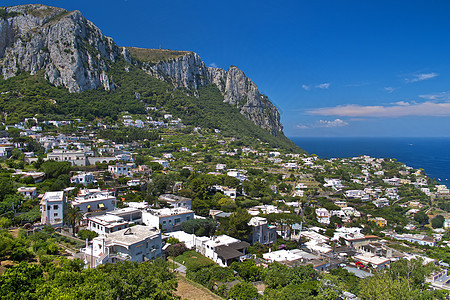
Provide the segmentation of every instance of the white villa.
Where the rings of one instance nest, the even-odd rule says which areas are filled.
[[[100,236],[93,239],[92,244],[83,249],[85,256],[85,263],[95,267],[102,264],[128,260],[131,261],[141,262],[153,259],[161,255],[162,242],[161,237],[161,232],[155,228],[141,225],[136,225],[136,226],[120,230],[109,234],[105,236]]]
[[[40,203],[41,219],[41,224],[45,225],[43,224],[54,226],[61,226],[63,222],[63,206],[65,201],[64,192],[62,191],[57,191],[55,192],[46,192]]]

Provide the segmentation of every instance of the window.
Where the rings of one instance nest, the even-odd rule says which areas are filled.
[[[54,216],[57,217],[58,215],[58,213],[54,213]]]
[[[163,221],[163,225],[166,225],[166,221]]]
[[[58,209],[58,205],[54,205],[53,208],[55,210],[57,210]]]
[[[178,218],[176,219],[175,220],[175,224],[177,224],[181,222],[181,220],[182,219]]]

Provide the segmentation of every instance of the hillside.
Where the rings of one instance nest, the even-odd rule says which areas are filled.
[[[280,147],[294,151],[303,151],[284,136],[279,113],[267,97],[259,92],[257,87],[238,67],[232,66],[227,70],[207,67],[197,54],[187,51],[162,50],[118,47],[111,38],[105,37],[93,23],[85,19],[79,11],[72,11],[40,5],[23,5],[1,9],[0,36],[5,37],[0,45],[0,69],[4,79],[0,81],[0,108],[4,113],[1,119],[8,125],[38,114],[41,118],[82,118],[101,121],[107,118],[116,120],[121,113],[126,111],[132,114],[145,115],[147,106],[157,106],[182,119],[184,124],[222,130],[225,135],[246,139],[258,139],[275,147]]]

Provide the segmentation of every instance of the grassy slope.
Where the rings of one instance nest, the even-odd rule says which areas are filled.
[[[157,62],[177,58],[192,52],[187,51],[180,51],[160,49],[148,49],[132,47],[127,47],[127,49],[130,53],[133,58],[138,60],[142,62],[157,63]]]

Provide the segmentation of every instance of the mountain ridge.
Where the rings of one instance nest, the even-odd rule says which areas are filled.
[[[140,68],[150,75],[179,89],[184,89],[198,98],[198,88],[212,84],[218,88],[223,97],[223,101],[235,107],[248,119],[274,136],[284,136],[279,113],[277,109],[264,94],[260,93],[255,83],[245,76],[244,72],[235,66],[230,66],[228,70],[217,68],[207,67],[198,54],[190,51],[158,50],[117,46],[112,38],[104,36],[99,28],[83,17],[80,11],[68,11],[64,9],[37,4],[22,5],[0,8],[0,72],[5,80],[25,71],[32,75],[42,70],[45,78],[54,86],[67,88],[71,94],[101,88],[112,92],[117,86],[111,73],[114,64],[123,58],[128,64],[125,68],[136,67]],[[152,62],[136,55],[137,48],[144,52],[160,52],[165,55]],[[170,52],[172,56],[163,57]]]

